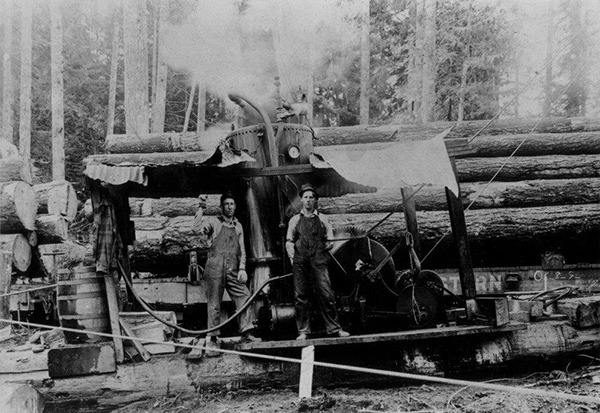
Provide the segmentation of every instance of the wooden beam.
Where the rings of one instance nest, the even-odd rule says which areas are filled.
[[[136,335],[132,330],[130,325],[126,321],[119,317],[119,322],[123,331],[125,335],[132,338],[132,340],[130,340],[144,361],[148,361],[151,357],[150,353],[145,349],[140,340],[136,339]]]
[[[299,396],[300,399],[304,398],[308,398],[312,397],[312,389],[314,366],[314,361],[315,345],[309,345],[309,346],[302,348],[301,359],[302,361],[300,369]]]
[[[485,334],[503,334],[528,328],[526,323],[511,323],[500,327],[476,325],[477,326],[454,326],[387,333],[351,336],[343,338],[331,337],[302,340],[264,341],[263,342],[241,343],[235,346],[236,350],[267,350],[289,348],[302,348],[311,345],[322,346],[391,342],[406,342],[419,340],[446,339],[453,337],[458,337]]]
[[[117,291],[114,279],[112,275],[108,273],[104,273],[104,277],[107,297],[111,328],[112,334],[121,336],[121,330],[119,320],[119,311]],[[119,337],[113,337],[113,341],[115,346],[116,363],[123,363],[124,357],[123,340]]]

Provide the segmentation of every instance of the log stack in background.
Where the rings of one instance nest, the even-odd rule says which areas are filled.
[[[72,185],[66,181],[57,181],[43,184],[33,185],[33,167],[30,159],[19,156],[15,146],[4,140],[0,140],[0,210],[0,249],[6,255],[10,255],[13,271],[31,276],[44,276],[42,257],[49,249],[45,246],[50,243],[61,243],[67,240],[68,223],[74,218],[77,211],[77,198]]]
[[[600,247],[600,123],[599,119],[562,118],[558,119],[508,119],[495,121],[470,143],[472,153],[456,160],[457,170],[465,213],[474,266],[503,266],[540,265],[542,254],[549,252],[564,254],[567,264],[598,263]],[[186,247],[195,240],[191,233],[191,225],[198,201],[193,198],[138,199],[130,199],[137,240],[132,257],[132,265],[141,271],[174,271],[185,273],[187,266]],[[415,195],[423,257],[433,249],[423,264],[425,268],[457,268],[456,255],[453,246],[444,188],[425,187]],[[320,198],[319,210],[330,215],[334,227],[351,226],[369,229],[401,203],[401,191],[382,191],[371,194],[351,194],[336,198]],[[315,146],[349,144],[364,144],[367,151],[370,143],[422,138],[440,133],[453,124],[437,122],[426,125],[395,125],[316,128]],[[372,232],[389,250],[403,238],[405,227],[401,209]],[[447,138],[472,138],[488,121],[472,121],[456,126]],[[399,267],[408,267],[407,252],[402,249],[394,257]],[[218,214],[218,197],[209,198],[207,215]],[[508,158],[518,148],[515,157]]]

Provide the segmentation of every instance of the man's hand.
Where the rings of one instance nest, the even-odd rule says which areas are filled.
[[[238,282],[244,283],[245,284],[248,280],[248,276],[245,270],[244,269],[240,269],[238,272],[237,278]]]
[[[204,209],[206,208],[207,204],[206,205],[207,199],[207,195],[201,194],[203,195],[199,195],[198,200],[199,204],[199,208]]]

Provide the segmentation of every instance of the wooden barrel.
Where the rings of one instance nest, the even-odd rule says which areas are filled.
[[[84,330],[104,333],[110,333],[110,321],[104,280],[104,276],[98,276],[93,266],[77,267],[72,270],[60,270],[58,276],[57,306],[61,327],[83,330],[82,333],[64,332],[67,343],[73,344],[87,342],[107,341],[109,338],[91,334],[86,334]]]

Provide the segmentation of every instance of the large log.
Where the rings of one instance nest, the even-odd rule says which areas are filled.
[[[470,146],[474,152],[469,157],[504,157],[509,156],[517,149],[516,156],[525,156],[560,155],[600,154],[600,132],[581,132],[579,133],[560,133],[507,135],[493,136],[480,136],[471,141]]]
[[[0,251],[7,252],[12,255],[12,263],[17,270],[23,272],[29,268],[32,258],[32,249],[26,237],[21,234],[4,234],[0,236]]]
[[[397,141],[402,140],[417,140],[434,136],[449,128],[454,126],[447,138],[471,138],[489,122],[485,121],[470,121],[459,124],[448,122],[437,122],[420,125],[395,124],[376,126],[368,126],[362,125],[356,126],[334,127],[315,128],[315,146],[322,146],[348,144]],[[487,135],[520,134],[529,133],[533,130],[538,133],[560,133],[584,131],[584,126],[572,126],[569,119],[561,118],[539,119],[531,118],[529,119],[500,119],[493,122],[483,130],[482,134]],[[600,130],[591,125],[587,130]]]
[[[203,151],[209,150],[213,150],[217,147],[219,140],[224,139],[229,132],[225,130],[210,129],[199,133],[195,132],[175,133],[151,133],[146,136],[140,136],[132,134],[112,135],[107,136],[105,143],[107,153],[137,153]]]
[[[74,219],[77,213],[77,196],[72,184],[65,180],[52,181],[52,182],[34,185],[35,194],[38,200],[38,213],[43,214],[48,214],[61,215],[70,221]]]
[[[157,215],[161,216],[170,217],[193,215],[197,212],[199,202],[197,198],[176,198],[166,197],[164,198],[130,198],[129,202],[132,215],[147,216]],[[219,202],[220,195],[207,195],[206,208],[204,212],[207,215],[215,215],[221,213]]]
[[[38,244],[59,243],[67,240],[68,236],[68,224],[64,216],[58,215],[47,214],[49,215],[38,215],[35,224],[38,237]]]
[[[489,158],[474,158],[456,159],[459,182],[489,181],[493,176],[496,181],[517,181],[539,179],[570,179],[592,177],[600,177],[600,155],[557,155],[553,156],[517,156],[510,158],[505,157]]]
[[[57,270],[71,268],[84,264],[87,255],[91,255],[91,253],[86,246],[69,241],[61,243],[43,244],[38,247],[42,266],[48,274],[52,274],[55,269]]]
[[[23,181],[26,183],[31,185],[33,182],[33,166],[29,158],[11,157],[4,159],[0,159],[0,182],[17,181]]]
[[[600,234],[600,204],[522,208],[496,208],[466,211],[466,220],[474,264],[480,267],[490,266],[539,265],[542,254],[548,251],[558,251],[564,255],[568,263],[581,262],[597,262],[597,241]],[[136,242],[132,254],[132,266],[139,271],[164,272],[181,272],[187,270],[188,260],[186,250],[196,245],[200,248],[206,247],[202,239],[191,232],[193,216],[170,218],[134,218],[136,226]],[[441,241],[424,264],[429,268],[456,268],[455,254],[450,231],[449,213],[445,211],[419,211],[417,215],[423,255],[427,255],[436,243]],[[405,222],[403,214],[394,214],[371,232],[372,236],[383,243],[389,251],[399,242],[404,242]],[[334,228],[357,227],[368,231],[387,214],[381,213],[366,214],[333,214],[329,216]],[[408,265],[406,251],[402,248],[395,258],[400,265]]]
[[[529,207],[594,203],[600,203],[600,178],[582,178],[565,180],[558,179],[546,180],[534,180],[514,182],[467,182],[460,185],[463,206],[472,209],[514,207]],[[319,199],[318,206],[320,211],[329,214],[371,213],[389,212],[396,211],[402,200],[401,190],[384,190],[366,194],[348,194],[341,197],[324,197]],[[424,187],[414,195],[417,210],[423,211],[434,210],[447,210],[447,204],[443,188],[435,187]],[[404,211],[401,207],[397,211]]]
[[[28,184],[22,181],[16,181],[12,182],[0,183],[0,233],[14,233],[34,230],[37,207],[35,193],[32,187]]]

